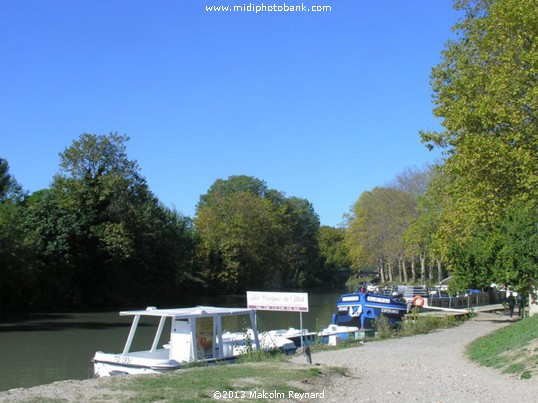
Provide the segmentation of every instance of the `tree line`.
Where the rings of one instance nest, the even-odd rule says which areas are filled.
[[[348,265],[343,255],[325,258],[324,253],[334,249],[334,238],[327,237],[320,240],[319,235],[333,229],[320,227],[319,218],[308,201],[268,188],[264,181],[249,176],[234,176],[214,183],[198,204],[196,218],[186,217],[162,204],[150,190],[137,163],[127,157],[127,136],[113,133],[109,135],[83,134],[61,153],[59,171],[48,188],[27,194],[9,171],[8,161],[0,158],[0,306],[3,313],[37,310],[76,309],[127,306],[177,300],[180,295],[206,292],[233,293],[253,289],[275,289],[335,284],[339,269]]]
[[[420,132],[421,140],[430,149],[437,148],[443,150],[443,157],[435,166],[397,179],[393,184],[364,193],[354,205],[348,217],[346,240],[354,267],[376,266],[381,279],[405,281],[408,272],[412,283],[420,277],[420,282],[438,280],[448,273],[453,277],[452,289],[482,288],[494,283],[510,285],[514,290],[526,292],[535,285],[538,277],[538,2],[534,0],[457,0],[454,5],[463,15],[454,27],[455,39],[448,41],[442,53],[441,62],[433,68],[431,76],[435,116],[440,118],[443,130],[438,132]],[[418,179],[409,182],[409,176]],[[408,184],[427,186],[412,187]]]
[[[490,283],[504,283],[524,292],[535,284],[538,272],[538,5],[537,0],[457,0],[454,7],[463,13],[455,28],[456,38],[448,42],[431,75],[435,115],[441,119],[442,132],[420,132],[421,141],[429,148],[443,149],[442,159],[430,167],[407,169],[388,184],[361,193],[340,228],[321,226],[311,202],[269,188],[263,180],[243,175],[217,180],[199,200],[193,219],[163,205],[149,188],[136,162],[128,158],[126,148],[127,136],[84,134],[60,154],[60,167],[49,188],[26,194],[9,171],[8,162],[0,158],[0,312],[12,311],[137,305],[169,299],[191,292],[239,293],[247,289],[278,289],[339,284],[351,266],[358,273],[374,270],[382,282],[431,284],[451,275],[453,290],[487,287]]]

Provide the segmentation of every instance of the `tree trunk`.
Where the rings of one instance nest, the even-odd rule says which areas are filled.
[[[408,282],[408,277],[406,265],[406,261],[404,257],[402,260],[402,261],[403,281],[406,286]]]
[[[393,281],[392,264],[389,260],[387,263],[388,280],[391,284]]]
[[[413,284],[416,284],[417,278],[415,256],[412,256],[411,261],[411,270],[412,278],[411,280]]]
[[[424,285],[426,284],[426,254],[421,252],[419,257],[420,261],[421,271],[421,284]]]
[[[378,261],[377,267],[378,265],[378,270],[381,282],[381,284],[385,283],[385,278],[384,273],[383,262],[380,258]]]
[[[442,261],[441,258],[440,260],[439,258],[437,261],[438,280],[440,282],[442,279],[443,281]]]
[[[398,265],[399,283],[401,284],[403,281],[403,270],[402,268],[404,259],[401,255],[399,256],[398,257]]]

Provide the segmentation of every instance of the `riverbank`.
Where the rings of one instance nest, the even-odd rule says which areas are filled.
[[[535,401],[538,394],[538,376],[525,380],[521,380],[488,368],[481,367],[469,361],[465,354],[465,348],[472,340],[512,323],[508,316],[501,313],[480,313],[460,326],[417,336],[367,343],[361,347],[319,352],[312,355],[314,366],[307,365],[304,355],[294,356],[290,362],[277,362],[270,364],[283,370],[293,365],[296,370],[316,368],[329,376],[319,376],[298,385],[307,392],[323,392],[323,401],[330,402],[483,402]],[[127,378],[104,378],[81,381],[64,381],[27,389],[16,389],[0,393],[0,401],[19,402],[36,402],[46,400],[77,402],[99,401],[104,402],[135,400],[136,391],[122,388]],[[337,372],[323,370],[333,366],[347,367],[344,376]],[[206,390],[206,397],[197,400],[215,400]],[[203,371],[205,368],[192,368],[184,371]],[[296,399],[277,399],[278,401],[300,401]],[[320,398],[300,400],[315,402]]]

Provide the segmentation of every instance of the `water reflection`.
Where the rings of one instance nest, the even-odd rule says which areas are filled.
[[[0,355],[4,361],[0,369],[0,390],[22,387],[28,387],[66,379],[86,379],[90,377],[93,369],[91,359],[96,351],[117,352],[122,351],[131,323],[132,317],[120,317],[117,311],[113,312],[54,314],[35,314],[21,321],[0,323]],[[318,330],[329,325],[337,297],[348,290],[317,291],[309,291],[309,312],[302,314],[303,329]],[[268,312],[258,311],[258,326],[261,331],[281,328],[300,327],[300,314],[292,312]],[[195,302],[181,302],[173,307],[186,307],[196,305],[235,306],[246,306],[246,295],[224,296],[204,297]],[[149,349],[157,323],[156,318],[144,318],[140,323],[132,349]],[[237,323],[229,323],[230,328],[237,328]],[[162,343],[166,342],[167,335],[163,334]]]

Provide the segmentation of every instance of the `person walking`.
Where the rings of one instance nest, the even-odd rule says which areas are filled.
[[[526,301],[525,294],[521,293],[519,295],[518,302],[518,306],[519,310],[518,313],[520,318],[524,318],[525,316]]]
[[[513,317],[515,305],[516,303],[515,297],[514,297],[512,292],[509,292],[509,294],[507,298],[507,301],[509,309],[509,314],[511,318]]]

